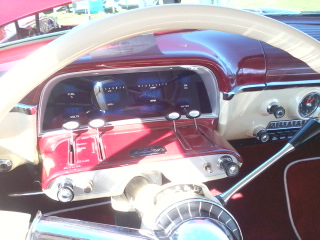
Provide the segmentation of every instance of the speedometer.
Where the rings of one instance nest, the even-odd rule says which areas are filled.
[[[319,93],[309,93],[303,98],[299,105],[299,109],[298,110],[301,117],[310,117],[318,108],[320,104],[320,97]]]

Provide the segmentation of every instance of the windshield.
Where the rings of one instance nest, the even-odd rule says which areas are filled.
[[[6,25],[0,26],[0,47],[16,41],[20,42],[28,38],[36,38],[54,34],[60,34],[90,20],[107,16],[111,14],[115,14],[137,8],[141,8],[155,5],[172,4],[201,4],[222,6],[241,9],[254,12],[258,14],[271,15],[288,15],[297,14],[301,15],[312,14],[318,14],[320,9],[320,1],[308,0],[72,0],[70,3],[28,16]]]

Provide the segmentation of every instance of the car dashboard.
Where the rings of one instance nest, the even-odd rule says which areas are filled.
[[[138,36],[105,46],[80,58],[59,70],[35,88],[15,106],[0,124],[0,175],[11,174],[25,166],[37,185],[39,191],[55,201],[78,203],[106,198],[111,199],[112,208],[117,212],[135,212],[138,208],[132,203],[137,190],[146,183],[163,189],[154,194],[155,198],[179,201],[192,193],[192,198],[199,199],[201,205],[189,209],[190,216],[196,212],[211,210],[216,208],[214,218],[224,214],[223,221],[226,226],[230,220],[236,231],[240,229],[229,213],[225,211],[218,196],[219,206],[209,205],[202,199],[212,199],[220,185],[224,191],[230,186],[235,186],[239,174],[245,181],[265,167],[263,161],[290,139],[310,119],[318,119],[320,112],[320,75],[304,63],[285,52],[260,41],[234,34],[217,31],[188,29],[184,30],[159,32]],[[12,57],[12,53],[16,51],[25,56],[53,39],[35,40],[22,48],[6,47],[1,50],[3,58],[0,62],[0,69],[3,74],[21,59]],[[317,29],[311,27],[320,17],[299,15],[275,16],[270,17],[290,25],[318,39],[320,35]],[[261,185],[266,187],[242,191],[263,201],[273,176],[272,174]],[[314,149],[300,153],[303,157],[319,155]],[[26,191],[10,195],[21,197],[35,193]],[[244,195],[236,194],[244,202],[251,209],[250,203]],[[286,159],[281,168],[290,163],[299,156]],[[261,196],[253,195],[261,189],[266,190]],[[244,231],[250,234],[251,226]],[[207,191],[205,185],[214,187]],[[268,205],[279,204],[276,200]],[[239,231],[237,239],[242,237]],[[275,224],[282,219],[275,219]],[[147,215],[146,209],[142,213]]]
[[[317,117],[319,113],[320,95],[320,88],[314,87],[318,82],[316,73],[300,61],[293,58],[289,55],[266,44],[243,36],[215,31],[182,30],[156,33],[139,36],[106,46],[80,58],[58,72],[21,101],[26,107],[19,105],[12,110],[11,114],[25,113],[34,106],[38,106],[37,115],[26,121],[36,127],[39,153],[39,160],[43,165],[41,179],[43,191],[53,199],[63,201],[58,193],[70,185],[72,189],[72,200],[78,200],[121,195],[130,179],[141,174],[146,175],[156,184],[162,184],[162,175],[170,181],[184,181],[205,182],[226,177],[230,175],[222,163],[229,162],[240,168],[243,162],[242,158],[232,145],[247,139],[255,144],[291,138],[304,124],[308,118]],[[10,165],[15,167],[21,164],[21,154],[28,155],[23,153],[15,153],[17,160]],[[106,179],[109,184],[100,185],[100,178]],[[272,62],[280,57],[283,61],[278,64]],[[33,159],[33,152],[30,152],[28,160]],[[306,21],[298,18],[294,21]]]

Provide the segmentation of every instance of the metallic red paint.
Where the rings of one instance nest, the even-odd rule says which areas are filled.
[[[69,155],[68,147],[70,136],[69,132],[53,134],[51,133],[39,138],[39,149],[40,153],[44,158],[44,166],[42,176],[42,186],[45,190],[53,179],[59,176],[68,174],[93,170],[104,169],[129,165],[162,161],[167,161],[189,157],[220,154],[229,154],[235,156],[241,163],[242,160],[240,156],[229,143],[217,134],[214,130],[217,123],[217,119],[198,119],[199,128],[205,133],[207,137],[199,133],[195,128],[191,120],[179,120],[177,123],[177,133],[173,132],[172,127],[172,123],[167,121],[161,122],[146,123],[117,126],[107,126],[101,130],[101,137],[106,155],[106,159],[101,159],[95,137],[96,132],[94,129],[88,130],[80,130],[73,133],[76,142],[75,155],[76,160],[74,164],[70,164],[68,159]],[[140,158],[134,158],[130,155],[130,151],[134,149],[144,148],[149,146],[161,146],[166,148],[167,153],[158,155],[152,155]],[[211,143],[207,138],[211,139]]]
[[[264,55],[261,47],[259,41],[236,35],[213,31],[192,31],[190,32],[182,32],[158,35],[156,39],[158,46],[162,53],[158,55],[150,55],[144,56],[134,55],[126,57],[118,58],[93,59],[87,56],[82,59],[81,58],[73,64],[61,70],[56,75],[63,73],[75,71],[82,71],[115,68],[137,67],[193,64],[206,66],[214,72],[217,77],[220,91],[224,92],[228,92],[236,87],[251,84],[260,84],[265,82],[266,67]],[[4,63],[21,59],[43,44],[47,44],[50,40],[43,42],[32,43],[26,47],[17,47],[5,49],[0,54],[3,54]],[[7,64],[0,65],[0,69],[6,70]],[[226,48],[225,42],[228,38],[228,43]]]

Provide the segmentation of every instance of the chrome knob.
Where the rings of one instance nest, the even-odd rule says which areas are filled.
[[[240,168],[238,164],[234,162],[230,156],[222,156],[218,161],[218,167],[224,171],[228,177],[235,177],[239,174]]]
[[[180,119],[181,115],[180,113],[176,112],[171,112],[165,115],[165,117],[166,119],[173,122],[173,127],[175,133],[176,131],[176,125],[175,121],[179,119]]]
[[[186,113],[186,117],[190,119],[194,119],[200,117],[201,113],[200,111],[196,110],[191,110]]]
[[[269,141],[270,137],[270,136],[266,129],[262,127],[259,127],[255,129],[253,133],[253,136],[261,142],[264,142],[262,143]]]
[[[67,130],[72,131],[80,127],[80,123],[76,121],[69,121],[65,123],[62,125],[63,130],[64,129]]]
[[[273,103],[268,106],[267,111],[269,114],[273,114],[275,117],[275,118],[279,119],[277,118],[282,118],[285,114],[285,110],[281,105],[280,107],[277,103]]]
[[[165,118],[170,121],[174,121],[180,119],[181,115],[180,113],[176,112],[171,112],[167,114],[166,113]]]
[[[201,114],[201,112],[197,110],[191,110],[186,113],[186,117],[190,119],[193,119],[195,128],[198,129],[198,124],[197,126],[196,118],[199,118]]]
[[[60,202],[71,202],[73,200],[74,196],[73,185],[71,181],[66,180],[63,184],[61,184],[59,188],[57,193],[57,197]]]

